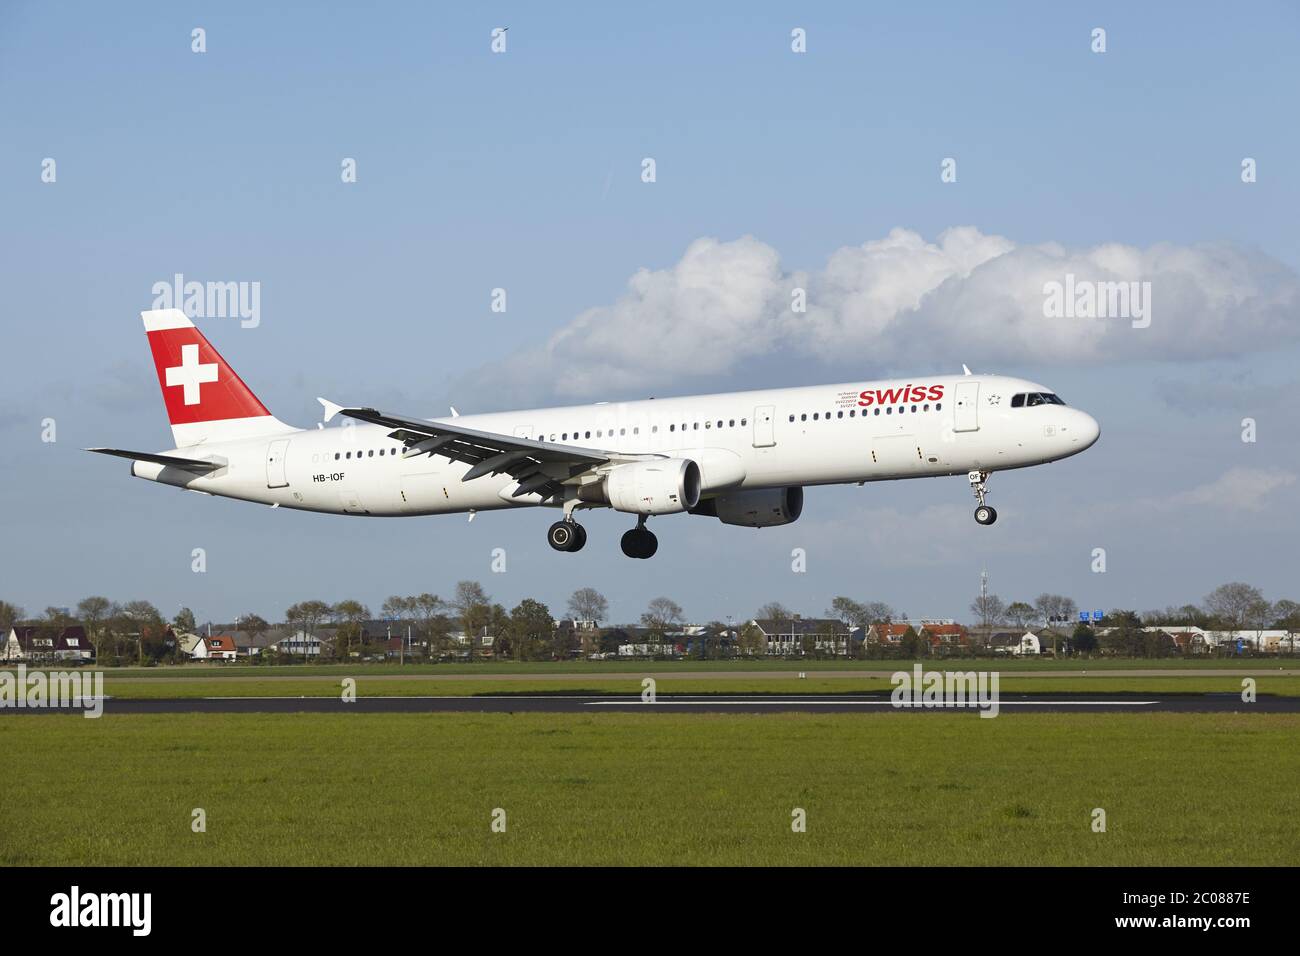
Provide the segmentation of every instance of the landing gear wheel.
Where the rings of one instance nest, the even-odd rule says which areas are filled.
[[[548,542],[553,549],[564,552],[575,551],[585,543],[585,533],[581,534],[582,530],[575,522],[565,521],[558,521],[549,528],[547,538]]]
[[[990,506],[984,506],[982,505],[975,510],[974,514],[976,522],[982,525],[991,525],[997,520],[997,513],[995,509]]]
[[[587,534],[584,527],[574,522],[573,526],[576,531],[576,536],[574,544],[568,550],[571,552],[576,552],[582,550],[587,541]]]
[[[653,556],[657,550],[657,538],[654,534],[643,527],[639,526],[623,534],[621,541],[621,548],[626,556],[639,559],[647,559]]]

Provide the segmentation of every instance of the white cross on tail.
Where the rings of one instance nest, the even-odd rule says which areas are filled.
[[[200,403],[200,386],[204,383],[215,383],[218,379],[218,367],[216,363],[199,364],[199,349],[197,344],[186,344],[181,347],[181,366],[166,368],[166,386],[184,386],[184,405],[196,405]]]

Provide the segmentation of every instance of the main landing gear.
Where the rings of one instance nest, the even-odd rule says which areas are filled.
[[[645,516],[640,516],[636,527],[623,534],[621,541],[621,547],[624,554],[629,557],[640,559],[648,559],[656,553],[658,545],[656,536],[645,527]]]
[[[582,549],[586,542],[587,536],[585,529],[570,517],[556,522],[549,528],[547,538],[548,542],[553,549],[564,552],[576,552]]]
[[[987,491],[986,483],[991,473],[976,470],[968,472],[968,479],[974,495],[977,499],[978,505],[974,513],[975,520],[982,525],[991,525],[997,520],[997,513],[995,509],[985,504],[985,498]]]
[[[570,516],[556,522],[548,529],[547,540],[551,547],[557,551],[573,553],[581,550],[586,543],[587,535],[585,529]],[[648,559],[656,553],[658,545],[657,537],[645,527],[645,517],[641,515],[635,528],[622,535],[621,546],[624,554],[631,558]]]

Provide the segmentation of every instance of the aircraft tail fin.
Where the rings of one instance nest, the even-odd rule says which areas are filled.
[[[181,310],[165,309],[141,312],[154,361],[176,447],[183,448],[200,444],[233,440],[287,432],[294,429],[275,418]]]

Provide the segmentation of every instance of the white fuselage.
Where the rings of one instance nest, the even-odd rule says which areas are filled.
[[[998,471],[1054,461],[1081,452],[1097,440],[1099,425],[1085,412],[1058,404],[1010,407],[1013,394],[1051,392],[1036,383],[1001,376],[969,375],[764,390],[458,416],[454,423],[477,430],[623,454],[650,454],[694,460],[701,468],[705,496],[728,490],[846,483]],[[174,454],[223,462],[220,469],[200,477],[148,462],[133,462],[133,475],[222,496],[311,511],[382,516],[423,515],[527,506],[540,503],[536,496],[510,497],[516,482],[504,473],[461,481],[470,466],[435,455],[402,458],[403,443],[390,438],[388,427],[351,424],[176,449]]]

